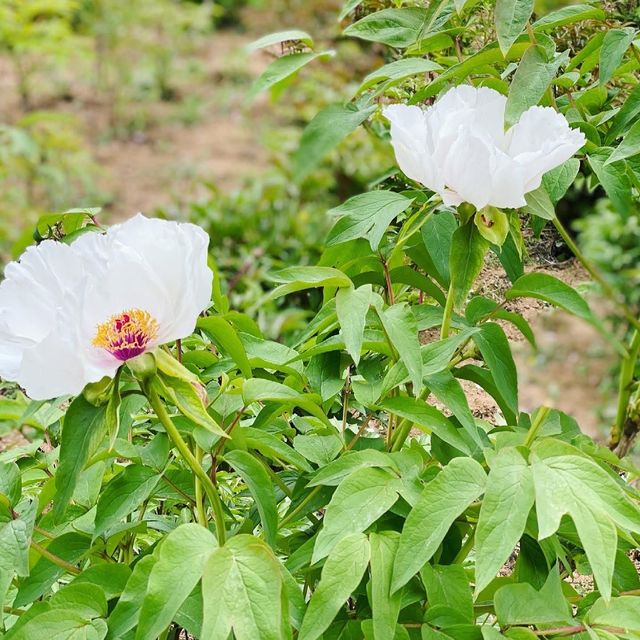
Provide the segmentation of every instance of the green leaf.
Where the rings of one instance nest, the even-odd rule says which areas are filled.
[[[327,629],[340,609],[358,586],[368,565],[370,557],[370,546],[367,537],[363,534],[354,534],[343,539],[336,545],[324,564],[319,581],[309,603],[299,634],[298,640],[318,640]]]
[[[443,565],[431,565],[426,563],[421,572],[421,576],[426,588],[429,607],[444,606],[449,607],[465,618],[468,623],[474,622],[473,613],[473,604],[472,595],[465,569],[461,564]]]
[[[299,41],[311,48],[313,47],[313,39],[307,32],[300,30],[286,30],[268,34],[252,42],[247,46],[247,50],[252,51],[271,46],[275,44],[279,44],[284,42]]]
[[[626,174],[626,168],[623,162],[608,164],[606,163],[612,153],[606,149],[601,149],[596,152],[592,153],[587,156],[588,162],[603,188],[610,199],[613,206],[622,216],[628,216],[631,210],[633,198],[631,184]]]
[[[533,30],[542,32],[552,30],[558,27],[586,20],[604,20],[606,13],[600,8],[592,5],[582,4],[577,4],[560,8],[545,15],[533,23]]]
[[[156,562],[151,569],[135,637],[136,640],[154,640],[168,627],[179,608],[195,587],[202,575],[206,562],[217,547],[215,536],[202,526],[191,523],[179,526],[166,537],[156,552]]]
[[[640,119],[627,131],[618,146],[605,162],[605,165],[640,154]]]
[[[15,506],[19,502],[22,492],[22,486],[20,468],[14,463],[10,463],[0,462],[0,496],[5,497],[8,501],[9,506]]]
[[[373,622],[374,638],[394,638],[395,631],[402,600],[402,592],[391,593],[391,583],[395,556],[398,546],[400,534],[394,531],[383,531],[382,533],[370,533],[371,559],[371,605]]]
[[[505,55],[522,32],[530,18],[534,7],[534,0],[496,0],[495,21],[498,41],[502,52]]]
[[[515,124],[523,113],[530,107],[538,104],[556,75],[560,66],[568,61],[568,54],[561,54],[550,60],[548,58],[544,47],[540,45],[532,45],[524,54],[511,83],[505,111],[505,119],[507,126]]]
[[[507,215],[501,210],[491,206],[487,206],[474,215],[474,222],[480,233],[486,240],[498,246],[502,246],[508,236],[510,227]]]
[[[423,32],[428,12],[424,9],[411,7],[399,9],[384,9],[367,15],[344,30],[344,35],[359,38],[364,40],[382,43],[395,48],[405,48],[415,43]]]
[[[326,246],[331,246],[359,238],[367,238],[373,251],[377,250],[383,235],[392,221],[412,204],[413,200],[398,193],[384,190],[378,190],[357,195],[351,198],[341,205],[330,210],[328,215],[341,216],[333,226],[327,238]]]
[[[626,51],[636,36],[636,30],[630,26],[626,28],[613,28],[607,30],[600,50],[599,67],[600,65],[599,81],[600,85],[606,84],[610,80],[621,63]]]
[[[217,316],[209,316],[207,317],[198,319],[197,327],[209,335],[221,350],[227,353],[233,359],[240,369],[244,377],[250,378],[253,374],[247,355],[245,348],[236,331],[231,324],[221,317]]]
[[[253,99],[260,93],[271,88],[278,83],[293,75],[305,66],[314,60],[323,57],[331,57],[336,54],[330,50],[323,52],[316,52],[294,53],[280,57],[273,61],[262,74],[257,78],[252,87],[249,94],[249,99]]]
[[[577,158],[572,158],[543,175],[542,182],[542,186],[552,203],[557,203],[565,194],[574,181],[580,168],[580,162]]]
[[[19,607],[33,602],[48,592],[52,585],[64,574],[65,570],[44,557],[40,557],[36,563],[31,569],[27,578],[21,581],[19,589],[14,601],[14,606]],[[61,535],[47,545],[47,551],[71,564],[75,564],[86,555],[89,549],[91,540],[88,536],[72,532]]]
[[[517,372],[508,340],[502,328],[497,323],[485,323],[480,326],[480,331],[474,335],[473,339],[480,351],[500,393],[504,398],[511,410],[516,414],[518,413],[518,385]]]
[[[103,619],[90,620],[74,610],[54,608],[34,616],[13,633],[9,633],[6,637],[10,640],[56,640],[60,639],[69,640],[103,640],[107,632],[107,626]]]
[[[419,395],[423,385],[423,365],[418,334],[417,325],[410,306],[406,303],[400,303],[387,308],[382,311],[378,310],[378,314],[383,325],[385,332],[407,370],[412,383],[414,394]]]
[[[449,268],[451,276],[451,286],[453,290],[455,308],[461,308],[484,264],[484,258],[488,248],[488,242],[482,237],[473,223],[467,223],[456,230],[453,234],[449,260]]]
[[[363,532],[391,508],[398,498],[398,476],[389,470],[381,468],[366,468],[355,471],[343,480],[334,493],[327,507],[323,520],[323,526],[316,540],[311,563],[314,564],[330,554],[340,540],[352,534]]]
[[[523,533],[529,513],[534,503],[534,489],[531,471],[526,461],[516,449],[508,447],[500,450],[491,460],[491,466],[475,535],[476,555],[475,592],[479,593],[491,582],[509,557]]]
[[[112,640],[123,636],[137,625],[140,613],[140,609],[146,593],[151,570],[157,560],[151,554],[142,557],[135,565],[122,594],[108,619],[109,634],[107,639]]]
[[[577,291],[562,281],[550,275],[543,273],[528,273],[517,280],[509,290],[505,292],[505,299],[510,300],[521,297],[528,297],[542,300],[586,320],[590,320],[592,315],[588,305]]]
[[[91,454],[93,454],[105,436],[107,427],[105,418],[106,406],[97,407],[88,402],[83,396],[78,396],[70,405],[64,418],[63,424],[59,463],[55,478],[57,492],[53,512],[56,519],[61,518],[74,492],[79,477]]]
[[[611,125],[606,138],[608,145],[625,132],[631,126],[635,123],[637,118],[640,113],[640,84],[637,84],[629,94],[621,108],[612,120]]]
[[[331,486],[338,486],[342,480],[355,471],[361,469],[375,467],[397,469],[392,457],[388,454],[372,449],[365,449],[361,451],[350,451],[318,470],[313,476],[307,486],[311,487],[320,485]]]
[[[550,573],[543,587],[538,592],[528,583],[506,585],[496,590],[494,603],[497,617],[501,626],[517,624],[540,624],[569,623],[573,620],[569,604],[566,600],[562,590],[558,567],[556,566]]]
[[[294,173],[294,179],[298,182],[302,181],[319,163],[325,155],[343,139],[376,111],[378,105],[373,105],[360,109],[352,105],[333,104],[318,112],[304,130],[298,148],[293,157]]]
[[[251,492],[258,510],[265,534],[265,538],[271,546],[275,546],[278,524],[277,506],[274,488],[270,477],[264,465],[249,453],[238,449],[225,453],[224,460],[238,472]]]
[[[232,630],[236,640],[281,640],[283,619],[281,602],[283,586],[280,564],[269,548],[253,536],[241,534],[231,538],[224,547],[217,548],[206,563],[202,580],[202,592],[204,607],[203,623],[201,637],[210,640],[227,640]]]
[[[420,498],[407,517],[402,532],[394,566],[392,588],[394,592],[403,586],[426,564],[436,551],[456,518],[474,501],[483,493],[486,480],[486,475],[480,464],[471,458],[454,458],[436,477],[427,484]]]
[[[449,258],[451,245],[453,236],[458,226],[455,215],[449,212],[432,213],[420,230],[425,248],[432,260],[437,273],[434,275],[443,286],[447,287],[450,281],[449,264]]]
[[[358,90],[359,93],[383,81],[387,81],[384,88],[387,89],[391,86],[409,77],[434,71],[438,71],[442,69],[441,65],[429,60],[422,58],[405,58],[387,64],[367,75]]]
[[[434,434],[454,447],[465,453],[470,453],[469,446],[455,427],[438,409],[428,404],[423,400],[416,398],[399,396],[387,398],[379,404],[381,409],[408,420],[421,429]]]
[[[242,394],[245,405],[248,405],[254,402],[275,402],[287,405],[298,406],[304,409],[309,413],[313,415],[329,426],[331,425],[322,409],[315,402],[320,400],[319,396],[312,394],[302,394],[287,386],[277,382],[260,378],[252,378],[245,381],[242,388]]]
[[[96,585],[85,583],[74,583],[64,587],[55,593],[48,602],[56,609],[70,609],[88,619],[100,617],[106,617],[108,608],[106,597],[102,589]]]
[[[596,601],[587,614],[586,623],[593,625],[605,625],[625,628],[627,633],[640,632],[640,597],[622,596],[623,597],[614,598],[608,602],[602,598]]]
[[[95,521],[94,538],[99,536],[117,524],[125,517],[131,513],[149,498],[162,476],[153,469],[140,465],[130,465],[112,479],[102,491],[97,504]]]
[[[362,5],[363,0],[346,0],[340,12],[338,19],[340,21],[344,20],[348,14],[355,10],[361,3]]]
[[[360,360],[367,314],[372,300],[372,285],[363,285],[357,289],[345,288],[339,289],[336,295],[336,311],[340,327],[340,332],[345,344],[345,348],[357,366]]]
[[[631,502],[617,482],[595,462],[570,446],[548,439],[536,443],[532,457],[532,468],[534,481],[539,532],[540,540],[557,532],[563,514],[569,514],[572,518],[592,569],[597,586],[604,598],[610,599],[617,541],[616,526],[636,532],[640,531],[640,509]]]
[[[524,208],[525,212],[543,219],[546,220],[553,220],[556,216],[555,211],[555,207],[544,185],[542,185],[537,189],[524,195],[527,204]]]
[[[4,604],[6,594],[13,580],[16,573],[21,576],[26,576],[29,572],[29,548],[31,535],[29,524],[23,519],[14,519],[0,524],[0,612]],[[2,616],[0,615],[0,625]]]
[[[272,291],[268,298],[273,299],[295,292],[311,288],[328,287],[353,287],[352,282],[342,271],[329,267],[318,267],[304,266],[302,267],[289,267],[273,273],[271,277],[274,281],[283,283]]]
[[[457,419],[473,441],[482,449],[485,444],[479,434],[479,430],[476,424],[475,419],[468,404],[466,395],[458,380],[447,370],[441,372],[427,377],[425,382],[431,392],[440,402],[450,410]]]
[[[321,467],[325,466],[335,458],[343,448],[343,444],[340,438],[336,434],[324,435],[316,435],[298,435],[294,437],[293,444],[294,448],[308,460]]]

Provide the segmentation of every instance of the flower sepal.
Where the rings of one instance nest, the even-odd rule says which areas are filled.
[[[502,211],[496,207],[488,206],[475,213],[474,222],[480,233],[484,238],[493,244],[499,246],[503,245],[508,235],[510,227],[508,216]]]
[[[199,384],[200,382],[197,376],[187,368],[172,355],[167,351],[163,349],[158,349],[154,352],[158,369],[160,372],[168,376],[182,379],[193,384]]]
[[[126,361],[127,365],[134,377],[140,382],[145,382],[151,379],[157,374],[158,368],[155,355],[151,352],[147,352]]]
[[[82,394],[88,402],[97,407],[104,405],[108,402],[112,394],[113,378],[105,376],[97,382],[87,384],[85,388],[83,389]]]
[[[206,393],[202,385],[196,377],[194,381],[168,375],[159,371],[158,374],[143,384],[153,386],[158,394],[167,401],[177,407],[180,413],[196,425],[205,429],[216,436],[228,437],[226,433],[207,411]]]
[[[465,202],[457,206],[457,209],[461,225],[466,224],[477,211],[475,206],[469,203]]]

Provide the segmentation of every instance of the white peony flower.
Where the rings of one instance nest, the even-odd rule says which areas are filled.
[[[492,89],[462,85],[451,89],[427,109],[399,104],[387,106],[383,113],[391,123],[391,140],[399,166],[406,175],[439,194],[446,205],[457,205],[467,201],[479,209],[489,205],[504,208],[516,208],[526,205],[524,195],[538,188],[545,173],[566,161],[586,143],[582,131],[571,129],[563,115],[548,107],[535,106],[528,109],[516,124],[504,132],[506,97]]]
[[[0,377],[19,383],[32,399],[47,399],[67,394],[76,395],[88,384],[113,375],[124,362],[164,343],[188,336],[194,331],[198,315],[209,306],[213,274],[207,265],[208,235],[195,225],[151,219],[139,215],[124,223],[112,227],[104,234],[86,233],[70,245],[51,241],[27,249],[19,261],[6,265],[4,281],[0,285]]]

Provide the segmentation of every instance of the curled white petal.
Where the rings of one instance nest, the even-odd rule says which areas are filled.
[[[441,196],[445,204],[454,205],[467,201],[479,208],[489,205],[506,208],[515,208],[525,205],[525,194],[539,187],[544,174],[570,158],[586,141],[581,131],[571,129],[565,117],[550,108],[532,107],[523,114],[519,122],[505,134],[504,121],[506,98],[495,90],[463,85],[451,89],[424,111],[414,106],[392,105],[385,108],[384,114],[391,122],[391,139],[399,166],[411,178],[418,181]]]

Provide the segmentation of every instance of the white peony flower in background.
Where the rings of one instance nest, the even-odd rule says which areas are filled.
[[[538,188],[545,173],[572,157],[586,142],[582,131],[571,129],[566,119],[552,108],[535,106],[523,113],[519,121],[506,132],[504,128],[506,97],[492,89],[462,85],[451,89],[427,109],[399,104],[387,106],[383,113],[391,123],[391,140],[399,166],[406,175],[439,194],[446,205],[457,205],[467,201],[479,209],[489,205],[501,208],[516,208],[526,205],[525,194]]]
[[[67,394],[76,395],[88,384],[113,375],[124,362],[164,343],[188,336],[194,331],[198,315],[209,306],[213,274],[207,265],[208,235],[198,226],[147,218],[139,214],[125,223],[111,227],[105,234],[86,233],[70,245],[49,240],[28,249],[19,260],[6,266],[4,281],[0,285],[0,377],[19,383],[32,399],[47,399]]]

